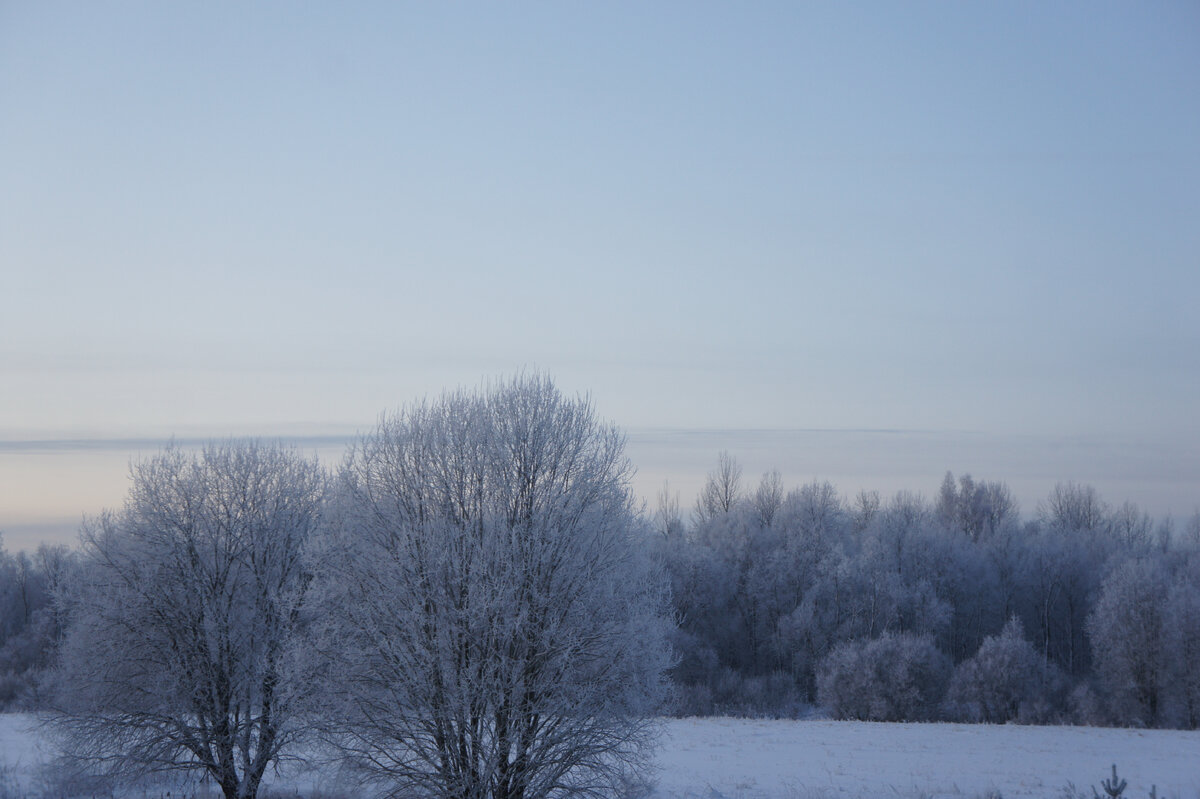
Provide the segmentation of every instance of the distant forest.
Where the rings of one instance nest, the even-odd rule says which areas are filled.
[[[873,491],[846,497],[825,481],[788,489],[775,471],[747,484],[734,457],[722,452],[692,509],[684,509],[667,484],[644,520],[646,544],[670,579],[675,614],[673,692],[668,712],[681,715],[801,716],[815,711],[846,719],[1056,723],[1195,728],[1200,727],[1200,511],[1182,524],[1154,519],[1131,502],[1110,506],[1088,485],[1061,483],[1031,512],[1022,513],[1005,484],[948,474],[932,500],[906,491],[886,498]],[[85,566],[78,552],[65,546],[43,546],[33,553],[0,551],[0,709],[36,709],[42,701],[40,677],[53,662],[63,630],[60,601]]]
[[[1091,486],[1059,483],[1031,516],[1023,517],[1006,484],[947,474],[933,501],[905,491],[886,499],[871,491],[846,499],[827,481],[786,490],[778,473],[768,473],[755,485],[743,485],[741,467],[723,452],[686,523],[668,485],[661,491],[653,517],[659,557],[671,576],[677,620],[676,713],[799,715],[815,704],[838,718],[887,721],[942,720],[1196,728],[1200,721],[1200,512],[1179,529],[1170,519],[1157,521],[1130,502],[1110,507]]]

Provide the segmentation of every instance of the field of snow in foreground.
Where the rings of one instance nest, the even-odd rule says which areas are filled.
[[[665,721],[654,799],[850,799],[854,797],[981,797],[994,790],[1006,797],[1044,797],[1062,799],[1068,783],[1088,798],[1114,762],[1129,783],[1125,797],[1143,799],[1155,783],[1160,797],[1200,799],[1200,732],[1149,730],[932,724],[883,724],[825,721],[767,721],[732,719],[686,719]],[[44,783],[38,775],[49,758],[49,748],[29,715],[0,715],[0,790],[35,793]],[[333,788],[313,775],[284,775],[274,781],[276,790],[310,790],[314,785]]]
[[[810,797],[975,797],[994,790],[1006,797],[1062,797],[1069,782],[1089,797],[1116,762],[1121,776],[1129,781],[1126,797],[1145,797],[1156,783],[1159,796],[1200,799],[1200,732],[1186,731],[940,724],[895,724],[824,721],[766,721],[731,719],[683,719],[666,723],[656,799],[671,797],[747,799],[806,799]]]

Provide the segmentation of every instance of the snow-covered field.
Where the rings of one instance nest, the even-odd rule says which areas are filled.
[[[1114,762],[1129,785],[1125,796],[1144,797],[1156,783],[1159,796],[1200,799],[1200,732],[999,725],[903,724],[821,721],[764,721],[733,719],[687,719],[667,722],[661,754],[657,797],[722,797],[752,799],[818,797],[981,796],[995,790],[1005,797],[1062,797],[1069,782],[1091,798],[1091,787],[1108,775]]]
[[[1200,799],[1200,732],[939,724],[881,724],[825,721],[767,721],[732,719],[686,719],[665,721],[654,799],[831,799],[847,797],[983,797],[994,791],[1006,797],[1066,797],[1068,785],[1087,798],[1114,764],[1129,784],[1125,797],[1145,798],[1154,784],[1160,797]],[[36,795],[45,783],[45,768],[51,749],[29,715],[0,715],[0,796]],[[274,785],[278,793],[298,788],[306,793],[321,782],[310,775],[281,776]]]

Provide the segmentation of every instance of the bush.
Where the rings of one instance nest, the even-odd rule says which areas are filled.
[[[959,665],[955,671],[947,693],[946,714],[951,719],[971,722],[1000,723],[1019,721],[1030,723],[1043,723],[1050,721],[1060,703],[1064,680],[1055,667],[1046,665],[1031,643],[1025,639],[1023,627],[1018,618],[1012,617],[999,635],[986,638],[975,655]]]
[[[876,639],[847,642],[836,647],[820,664],[817,677],[818,700],[835,718],[877,721],[928,721],[937,717],[939,704],[944,694],[951,669],[949,659],[937,649],[930,636],[885,633]]]

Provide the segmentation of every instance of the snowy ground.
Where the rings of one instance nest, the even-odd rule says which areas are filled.
[[[781,799],[816,797],[975,797],[995,790],[1005,797],[1062,797],[1069,782],[1091,798],[1091,787],[1109,774],[1113,762],[1129,784],[1126,797],[1145,797],[1156,783],[1159,796],[1200,799],[1200,732],[941,724],[888,724],[823,721],[762,721],[731,719],[687,719],[668,722],[659,761],[658,797]]]
[[[1115,763],[1129,783],[1126,798],[1142,799],[1154,783],[1161,798],[1200,799],[1200,732],[935,724],[878,724],[824,721],[764,721],[729,719],[689,719],[665,721],[654,799],[849,799],[853,797],[939,797],[970,799],[996,792],[1006,797],[1066,798],[1069,783],[1086,798]],[[37,796],[43,785],[51,749],[28,715],[0,715],[0,797]],[[298,788],[307,794],[315,783],[332,792],[310,776],[279,779],[277,794]]]

